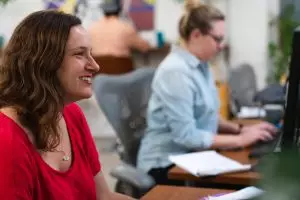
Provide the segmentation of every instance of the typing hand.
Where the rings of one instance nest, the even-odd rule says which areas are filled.
[[[259,128],[257,129],[265,130],[273,134],[276,134],[277,130],[278,131],[276,127],[272,124],[267,122],[263,122],[258,124],[256,124],[252,126]]]
[[[244,132],[249,132],[254,131],[258,129],[259,130],[263,130],[268,132],[272,134],[273,135],[275,135],[277,133],[278,129],[273,125],[267,122],[261,122],[263,123],[254,124],[256,125],[245,126],[242,128],[241,133]]]
[[[251,145],[259,141],[268,141],[273,139],[275,133],[268,131],[270,129],[262,128],[263,127],[256,125],[252,125],[254,126],[248,126],[243,128],[239,136],[240,144],[242,147],[246,147]]]

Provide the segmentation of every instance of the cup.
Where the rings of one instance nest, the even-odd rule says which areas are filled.
[[[0,34],[0,48],[3,48],[4,46],[4,36],[1,36]]]
[[[157,46],[158,48],[162,48],[165,44],[164,34],[160,31],[158,31],[156,32],[157,42]]]

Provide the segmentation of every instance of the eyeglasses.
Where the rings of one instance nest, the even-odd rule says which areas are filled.
[[[210,33],[209,32],[209,36],[213,38],[217,44],[221,44],[224,40],[224,37],[222,36],[217,36]]]

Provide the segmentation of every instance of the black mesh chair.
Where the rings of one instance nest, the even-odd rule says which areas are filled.
[[[151,92],[151,84],[155,69],[153,68],[141,68],[123,75],[100,75],[96,76],[93,82],[93,87],[97,101],[107,118],[116,132],[122,148],[117,148],[117,150],[123,163],[111,171],[112,176],[118,179],[115,190],[118,192],[129,195],[133,197],[138,198],[154,186],[155,182],[151,176],[136,168],[136,162],[140,141],[143,136],[146,125],[146,119],[145,121],[147,107]]]

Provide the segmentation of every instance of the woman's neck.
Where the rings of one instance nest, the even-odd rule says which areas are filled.
[[[202,61],[206,61],[202,55],[201,51],[198,50],[198,52],[194,49],[197,48],[199,49],[201,47],[196,47],[188,42],[184,40],[183,39],[180,43],[180,47],[184,49],[192,54],[200,60]]]

